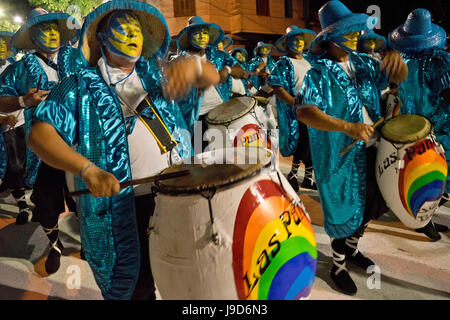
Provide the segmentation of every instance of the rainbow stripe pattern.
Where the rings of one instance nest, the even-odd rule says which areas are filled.
[[[232,251],[233,257],[233,270],[238,297],[242,300],[297,300],[309,296],[315,278],[317,259],[316,243],[312,227],[302,208],[292,205],[281,186],[270,180],[260,180],[248,188],[242,198],[239,206],[234,226]]]
[[[430,139],[425,139],[418,142],[413,146],[407,149],[403,159],[404,161],[404,167],[400,170],[399,177],[399,190],[400,196],[403,206],[408,213],[415,218],[423,205],[427,202],[438,201],[444,192],[445,188],[447,173],[447,164],[444,155],[437,152],[435,143]]]

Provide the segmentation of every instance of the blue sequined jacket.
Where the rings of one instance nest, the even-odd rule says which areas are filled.
[[[344,156],[339,155],[339,151],[351,143],[352,139],[342,132],[324,131],[318,130],[308,127],[312,158],[325,222],[324,226],[328,235],[333,238],[344,238],[352,235],[361,224],[365,206],[366,184],[366,146],[361,140]],[[301,91],[303,95],[303,104],[313,104],[328,115],[354,123],[363,121],[362,105],[365,106],[371,118],[374,122],[381,118],[380,109],[380,90],[386,88],[388,82],[383,72],[379,71],[379,64],[369,56],[362,54],[351,54],[350,58],[354,65],[357,81],[356,88],[351,79],[338,63],[327,59],[319,59],[313,63],[311,68],[306,74]]]
[[[23,96],[32,88],[36,88],[41,74],[42,76],[40,90],[51,90],[57,83],[49,81],[45,72],[37,58],[34,54],[27,54],[20,60],[8,66],[0,76],[0,97],[9,96]],[[57,63],[58,67],[58,75],[60,80],[75,72],[78,72],[83,63],[77,58],[77,54],[73,51],[79,51],[68,46],[64,46],[59,50]],[[30,187],[34,185],[40,163],[40,159],[34,154],[30,148],[27,148],[27,162],[26,167],[27,171],[27,175],[25,183]],[[31,107],[24,110],[26,135],[28,135],[31,129],[32,123],[34,119],[36,108]]]
[[[132,180],[131,168],[128,149],[127,124],[131,122],[125,120],[119,101],[102,77],[98,68],[89,67],[62,81],[51,93],[47,100],[40,104],[36,113],[36,120],[49,123],[55,128],[67,144],[71,146],[76,145],[76,150],[100,168],[113,174],[121,182]],[[121,190],[119,195],[106,198],[95,198],[90,195],[81,196],[77,202],[81,212],[80,227],[83,250],[105,299],[130,299],[138,277],[140,262],[139,246],[136,225],[134,197],[133,187],[129,187]],[[178,143],[177,149],[183,158],[191,155],[190,138],[183,134],[183,130],[187,132],[185,123],[177,105],[164,99],[160,84],[161,75],[155,65],[141,58],[136,65],[136,70],[146,91],[170,131]],[[76,178],[76,189],[85,189],[86,187],[82,179]],[[148,109],[143,114],[149,116]]]
[[[251,72],[254,72],[259,65],[264,62],[261,56],[256,56],[250,60],[250,68]],[[252,76],[250,80],[252,81],[256,89],[258,89],[265,84],[265,78],[258,76]],[[267,56],[267,60],[266,67],[262,70],[259,71],[265,71],[271,73],[273,68],[274,68],[276,63],[274,59],[270,56]]]
[[[431,49],[413,54],[404,54],[403,57],[408,67],[408,78],[399,85],[399,95],[402,102],[402,106],[401,113],[408,114],[419,114],[428,118],[433,124],[436,137],[444,148],[448,167],[450,168],[450,106],[439,94],[450,87],[450,57],[448,53],[442,50],[435,49]],[[450,169],[447,176],[446,193],[450,192]]]

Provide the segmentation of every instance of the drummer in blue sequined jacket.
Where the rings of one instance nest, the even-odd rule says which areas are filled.
[[[193,133],[195,122],[199,120],[200,116],[205,115],[220,103],[228,101],[232,95],[232,77],[239,78],[248,77],[247,72],[240,67],[237,61],[227,53],[216,48],[217,44],[223,39],[224,33],[221,27],[213,23],[204,22],[201,17],[196,16],[189,19],[188,24],[177,36],[177,44],[180,56],[196,55],[213,63],[220,75],[220,82],[217,86],[208,88],[200,92],[195,89],[184,99],[178,102],[187,125],[191,133]]]
[[[155,299],[155,289],[149,265],[148,239],[144,240],[149,221],[136,216],[145,214],[149,210],[138,206],[137,188],[129,187],[120,190],[119,182],[131,181],[137,175],[157,170],[154,166],[159,165],[161,170],[168,166],[173,153],[164,151],[156,142],[161,133],[144,128],[144,118],[159,119],[176,142],[178,154],[183,158],[191,156],[190,139],[179,106],[170,99],[177,99],[193,87],[202,87],[217,84],[220,77],[211,63],[192,58],[178,60],[167,65],[162,73],[156,66],[158,59],[165,56],[171,38],[165,19],[157,9],[146,3],[134,1],[109,1],[100,6],[87,16],[81,34],[79,48],[89,67],[66,79],[53,90],[47,100],[40,105],[36,113],[37,122],[32,129],[28,142],[36,153],[49,164],[77,175],[76,182],[77,189],[88,188],[93,195],[85,195],[78,199],[81,208],[80,229],[84,253],[105,299]],[[151,190],[144,188],[147,207],[152,205]],[[146,97],[156,112],[151,111],[148,105],[138,109]],[[146,151],[153,144],[158,150]],[[68,146],[76,146],[76,152]],[[44,136],[46,143],[41,142]]]
[[[268,78],[270,75],[273,68],[275,67],[276,61],[272,58],[271,53],[274,46],[270,44],[260,41],[254,49],[253,52],[254,57],[250,61],[251,80],[257,90],[263,90],[267,92],[267,93],[271,93],[273,91],[267,86]]]
[[[358,242],[370,220],[379,217],[387,209],[375,179],[375,168],[376,148],[368,146],[373,143],[373,129],[371,125],[380,119],[380,90],[388,86],[385,70],[391,79],[400,82],[406,78],[407,70],[398,52],[390,50],[386,52],[381,64],[367,55],[355,53],[359,32],[368,28],[369,17],[364,14],[354,14],[338,0],[331,0],[318,11],[322,29],[311,46],[310,54],[315,54],[317,58],[311,62],[311,68],[306,74],[301,91],[302,103],[297,106],[297,119],[308,126],[313,164],[323,212],[325,230],[331,239],[331,247],[333,251],[333,267],[330,274],[338,289],[348,294],[355,294],[357,289],[346,268],[346,261],[351,261],[364,268],[375,263],[360,253],[357,249]],[[352,138],[360,140],[347,154],[341,155],[340,151],[352,142]]]

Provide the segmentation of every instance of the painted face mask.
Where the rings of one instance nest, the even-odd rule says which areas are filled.
[[[376,44],[376,43],[375,39],[367,39],[364,43],[365,48],[371,50],[375,50]]]
[[[60,33],[56,22],[44,22],[35,26],[30,29],[30,36],[33,41],[38,47],[41,50],[48,53],[53,53],[59,50],[60,46]]]
[[[354,32],[345,35],[335,40],[336,43],[340,45],[341,48],[347,51],[354,51],[357,49],[358,37],[360,34],[360,32]]]
[[[261,55],[266,56],[270,53],[270,48],[268,47],[261,47],[259,51]]]
[[[288,46],[290,50],[296,53],[302,53],[304,49],[305,43],[303,35],[297,35],[289,39]]]
[[[221,51],[225,50],[224,49],[224,47],[223,42],[221,42],[217,45],[217,49]]]
[[[246,57],[243,53],[238,51],[235,56],[235,57],[238,61],[242,63],[246,61]]]
[[[5,39],[0,37],[0,60],[6,60],[7,56],[7,44]]]
[[[105,33],[100,32],[99,37],[102,44],[105,45],[110,52],[133,62],[137,61],[141,55],[143,47],[143,35],[141,25],[137,17],[132,12],[120,11],[115,13],[111,16]]]
[[[200,28],[202,29],[193,30],[191,34],[190,32],[190,36],[191,44],[195,47],[201,49],[202,49],[206,48],[209,44],[210,38],[209,34],[209,30],[206,28]],[[222,49],[218,49],[220,50],[224,49],[223,48],[223,43],[222,45]]]

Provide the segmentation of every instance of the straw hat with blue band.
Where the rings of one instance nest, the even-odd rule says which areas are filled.
[[[359,32],[370,29],[370,27],[376,25],[377,18],[368,16],[368,15],[360,13],[353,13],[341,2],[337,0],[333,0],[328,2],[319,9],[319,18],[322,30],[317,36],[311,45],[310,53],[319,54],[322,50],[321,43],[328,41],[332,41],[340,38],[344,35],[355,32]]]
[[[113,0],[102,4],[87,16],[83,25],[80,37],[79,48],[83,56],[90,65],[96,65],[101,55],[101,45],[98,39],[97,34],[98,25],[107,15],[116,10],[128,10],[133,12],[138,18],[141,25],[144,39],[144,43],[142,52],[142,56],[147,59],[154,57],[163,58],[167,53],[170,41],[170,33],[165,19],[157,9],[149,4],[143,2],[120,0],[115,1]]]
[[[13,32],[4,31],[0,31],[0,38],[4,38],[6,41],[7,48],[7,52],[9,52],[8,56],[14,53],[14,48],[11,44],[11,40],[14,34]]]
[[[313,31],[308,29],[302,29],[295,25],[294,25],[287,28],[286,31],[285,35],[284,35],[279,39],[277,41],[275,45],[278,51],[282,53],[286,53],[288,52],[289,40],[293,37],[297,35],[303,35],[305,43],[304,48],[306,50],[308,49],[315,38],[317,34]]]
[[[271,44],[265,43],[263,41],[259,41],[261,42],[258,42],[256,47],[255,47],[253,51],[253,55],[256,56],[258,55],[260,49],[264,47],[268,47],[272,50],[275,47]],[[268,53],[270,54],[271,51]]]
[[[411,12],[408,16],[404,24],[401,25],[392,31],[388,37],[388,42],[391,47],[396,50],[404,53],[421,51],[425,49],[430,49],[434,48],[439,49],[444,49],[446,41],[446,33],[444,29],[431,22],[431,15],[429,11],[425,9],[419,8]]]
[[[30,28],[40,23],[54,21],[57,23],[60,36],[60,42],[61,46],[65,45],[75,37],[77,32],[81,27],[74,17],[66,13],[49,13],[45,10],[41,8],[35,8],[28,15],[26,21],[14,35],[12,39],[12,45],[18,49],[29,50],[36,49],[36,44],[32,40],[30,34]]]
[[[223,43],[223,49],[225,50],[233,44],[234,42],[232,38],[228,36],[224,36],[221,42]]]
[[[375,47],[374,51],[377,52],[382,51],[386,46],[386,38],[380,35],[376,34],[373,30],[369,29],[370,30],[363,30],[358,38],[358,42],[362,44],[367,40],[371,39],[375,40]]]
[[[191,45],[190,34],[189,36],[190,31],[194,30],[198,28],[207,28],[209,31],[210,42],[209,43],[210,46],[217,46],[224,37],[224,32],[222,28],[218,25],[213,23],[209,23],[205,22],[202,18],[198,16],[194,16],[188,20],[188,24],[185,28],[181,30],[177,37],[177,45],[178,49],[183,50],[188,49]]]

